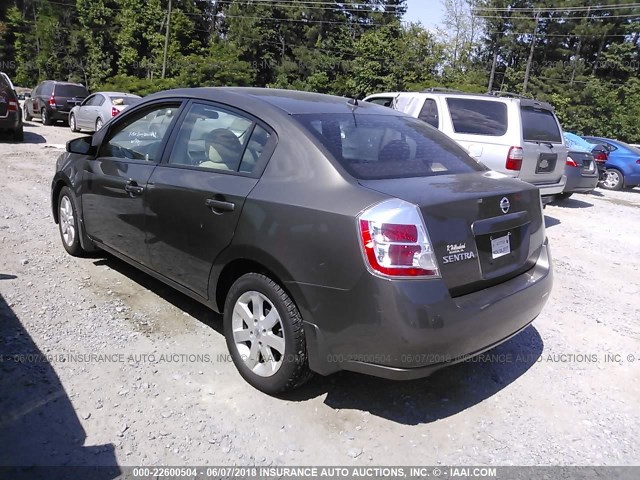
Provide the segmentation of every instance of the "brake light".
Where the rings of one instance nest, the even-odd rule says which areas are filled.
[[[119,113],[119,110],[117,108],[113,107],[112,106],[111,112],[111,116],[114,117]]]
[[[578,165],[571,157],[567,157],[566,164],[568,166],[574,167],[578,167]]]
[[[517,171],[521,170],[523,158],[523,150],[521,147],[511,146],[509,150],[505,166],[507,170],[512,170]]]
[[[640,165],[640,159],[638,159],[637,161],[636,159],[636,164]]]
[[[8,108],[7,108],[9,112],[17,112],[18,108],[18,103],[14,101],[9,101],[8,104]]]
[[[49,98],[48,103],[51,106],[56,106],[56,101],[54,96],[53,95]]]
[[[605,162],[608,160],[606,152],[598,151],[597,152],[593,152],[594,158],[596,161],[601,162]]]
[[[374,273],[385,277],[396,278],[400,277],[423,278],[434,278],[439,277],[439,271],[437,263],[429,237],[418,208],[414,205],[399,199],[393,199],[384,201],[364,211],[358,218],[358,224],[361,240],[361,246],[368,269]]]

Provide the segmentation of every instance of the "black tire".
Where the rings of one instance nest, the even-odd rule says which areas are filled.
[[[46,108],[44,108],[41,110],[41,114],[42,124],[45,125],[52,125],[53,123],[46,110]]]
[[[72,132],[79,132],[79,129],[78,129],[76,124],[75,117],[72,113],[69,117],[69,126]]]
[[[86,253],[82,247],[79,238],[80,232],[78,226],[78,218],[75,197],[68,187],[63,187],[60,192],[57,203],[58,213],[58,223],[61,239],[63,246],[68,253],[73,256],[82,256]],[[64,230],[65,226],[70,226],[64,224],[63,215],[61,208],[66,199],[69,200],[71,209],[73,213],[73,223],[72,221],[74,232],[73,241],[69,241],[65,239]]]
[[[13,140],[17,142],[23,142],[24,140],[24,134],[23,125],[20,125],[17,129],[13,131]]]
[[[623,173],[616,169],[607,169],[604,175],[604,179],[601,183],[600,186],[605,189],[615,191],[619,191],[623,189],[624,183],[624,177]]]
[[[25,103],[25,105],[23,107],[24,117],[24,121],[31,121],[33,117],[29,114],[28,108]]]
[[[563,193],[556,195],[556,201],[560,202],[569,199],[573,194],[573,192],[563,192]]]
[[[251,385],[261,391],[272,395],[281,393],[297,388],[306,382],[312,377],[312,373],[309,369],[305,337],[302,318],[294,302],[278,284],[265,275],[254,273],[249,273],[242,276],[233,284],[228,293],[225,302],[223,319],[225,336],[228,348],[234,363],[242,377]],[[234,307],[242,295],[249,292],[257,292],[265,296],[279,314],[284,342],[284,352],[280,366],[271,376],[262,376],[255,373],[246,365],[235,342],[233,332],[233,313]]]

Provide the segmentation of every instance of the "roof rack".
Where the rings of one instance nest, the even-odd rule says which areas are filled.
[[[501,91],[489,91],[491,92],[487,92],[487,94],[498,97],[516,98],[525,99],[532,99],[532,97],[525,95],[515,93],[511,92]]]
[[[454,93],[466,93],[456,89],[452,89],[444,87],[431,87],[421,91],[421,93],[437,93],[442,92],[447,93],[445,92]]]

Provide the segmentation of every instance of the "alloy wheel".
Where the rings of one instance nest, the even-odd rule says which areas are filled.
[[[616,189],[619,185],[622,180],[619,173],[615,170],[607,170],[604,175],[603,185],[607,188],[612,189]]]
[[[262,377],[268,377],[274,375],[279,369],[284,358],[285,346],[284,331],[280,315],[273,303],[264,295],[256,291],[247,291],[239,297],[234,306],[232,316],[233,339],[239,354],[246,366],[255,374]]]
[[[73,208],[71,201],[68,196],[65,195],[60,202],[59,217],[60,229],[63,240],[67,246],[71,247],[75,241],[76,233],[75,221],[74,217]]]

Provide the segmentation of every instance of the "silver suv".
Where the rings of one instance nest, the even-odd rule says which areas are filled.
[[[422,120],[439,129],[468,151],[470,155],[494,170],[530,183],[538,187],[545,203],[551,201],[554,195],[562,193],[566,182],[564,171],[568,150],[564,142],[561,127],[550,104],[502,92],[495,92],[491,94],[469,94],[451,90],[430,89],[422,92],[399,92],[375,94],[367,97],[365,101],[390,107]]]

